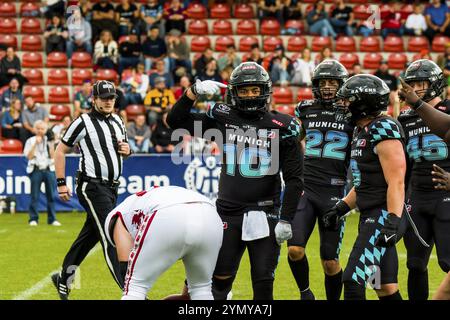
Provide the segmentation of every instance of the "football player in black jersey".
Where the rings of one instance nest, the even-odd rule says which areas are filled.
[[[184,128],[192,135],[202,136],[213,133],[223,155],[218,198],[216,205],[224,225],[224,236],[213,279],[213,293],[216,300],[225,299],[230,291],[243,254],[246,248],[250,256],[253,299],[273,299],[273,281],[281,244],[292,236],[291,223],[297,208],[299,197],[303,189],[302,174],[302,154],[299,141],[300,125],[296,119],[288,115],[269,110],[272,93],[272,86],[268,73],[260,66],[253,62],[246,62],[239,65],[231,74],[227,92],[227,104],[217,103],[204,114],[194,114],[189,112],[198,95],[214,93],[220,84],[212,81],[197,81],[174,105],[167,119],[169,125],[174,129]],[[285,185],[282,203],[280,203],[281,185],[280,170],[282,172]]]
[[[413,108],[400,112],[398,120],[402,124],[407,140],[407,150],[412,166],[412,171],[408,195],[408,208],[412,219],[424,241],[431,246],[426,247],[420,242],[413,229],[409,228],[405,234],[404,240],[407,251],[408,283],[409,300],[427,300],[429,293],[427,267],[432,249],[435,243],[439,266],[446,273],[450,271],[450,198],[447,190],[436,190],[432,172],[440,170],[450,171],[450,157],[449,150],[450,145],[433,133]],[[406,70],[403,80],[413,89],[419,98],[443,113],[450,114],[450,100],[441,100],[440,96],[447,84],[442,71],[434,62],[426,59],[422,59],[413,62]]]
[[[337,230],[325,230],[320,217],[344,195],[350,154],[351,138],[354,126],[349,124],[347,118],[343,117],[337,120],[333,105],[337,92],[348,77],[348,72],[342,64],[335,60],[325,60],[316,67],[313,73],[312,86],[315,100],[306,100],[299,103],[296,109],[296,117],[301,120],[302,130],[302,136],[305,140],[304,175],[304,186],[305,190],[300,200],[296,215],[292,223],[293,231],[293,236],[288,242],[288,261],[293,275],[300,291],[301,300],[313,300],[314,296],[309,287],[309,267],[305,247],[314,228],[317,218],[320,232],[320,255],[325,276],[326,295],[328,300],[339,300],[342,290],[342,269],[339,263],[339,254],[344,228],[344,221],[340,221]]]
[[[338,92],[337,96],[344,104],[345,108],[340,108],[351,113],[351,119],[356,125],[352,141],[350,166],[352,171],[354,186],[350,192],[322,217],[326,228],[336,228],[342,216],[355,207],[359,207],[360,215],[358,234],[343,275],[345,300],[365,300],[365,288],[368,283],[373,287],[381,300],[400,300],[401,296],[398,290],[397,278],[398,268],[398,259],[395,244],[400,238],[403,230],[401,224],[404,207],[405,179],[407,166],[404,142],[404,134],[400,124],[394,119],[381,113],[387,109],[390,90],[382,80],[373,75],[361,74],[349,78]]]

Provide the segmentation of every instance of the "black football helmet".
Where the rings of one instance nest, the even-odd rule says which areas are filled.
[[[376,116],[387,109],[389,102],[390,89],[384,81],[374,75],[366,74],[359,74],[349,78],[340,89],[337,94],[337,99],[343,102],[350,102],[347,106],[348,112],[351,113],[351,119],[353,123],[360,119],[369,116]],[[342,110],[340,107],[337,112]]]
[[[406,70],[404,77],[405,82],[409,84],[416,81],[428,81],[430,85],[428,89],[420,90],[416,92],[419,96],[423,94],[422,100],[426,102],[430,101],[436,97],[442,94],[443,90],[447,86],[447,82],[445,78],[441,69],[436,63],[430,60],[424,59],[413,61]]]
[[[227,103],[233,108],[248,115],[263,113],[268,111],[270,106],[272,94],[272,83],[268,73],[262,66],[254,62],[244,62],[234,69],[230,77],[227,94]],[[261,94],[256,97],[239,97],[238,92],[239,88],[246,86],[259,86],[261,90]]]
[[[320,104],[327,107],[331,107],[335,101],[337,91],[339,90],[348,77],[348,72],[342,64],[336,60],[329,59],[322,62],[315,68],[313,73],[312,80],[312,89],[314,98],[318,100]],[[334,93],[332,88],[320,88],[319,83],[321,79],[334,79],[338,80],[339,84]]]

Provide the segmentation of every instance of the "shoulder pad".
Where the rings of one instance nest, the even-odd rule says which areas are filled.
[[[231,107],[226,104],[222,103],[217,103],[211,106],[210,106],[206,112],[206,115],[211,118],[214,119],[218,119],[216,118],[225,115],[229,115],[231,111]]]
[[[301,113],[307,108],[313,106],[315,101],[311,99],[312,100],[304,100],[298,103],[297,107],[295,109],[295,113],[296,117],[300,117]]]
[[[302,128],[300,122],[294,117],[287,115],[282,114],[282,115],[287,117],[276,117],[279,119],[273,119],[274,122],[278,121],[283,124],[280,135],[282,140],[292,137],[296,137],[300,136]]]
[[[374,121],[370,126],[371,142],[375,142],[375,143],[390,139],[402,139],[402,131],[398,123],[392,119],[386,118],[381,118],[381,119]]]
[[[446,99],[446,100],[441,101],[439,105],[436,108],[440,111],[445,113],[450,114],[450,100]]]
[[[398,119],[399,122],[402,122],[411,117],[417,116],[417,114],[413,109],[409,108],[400,112],[400,113],[397,119]]]

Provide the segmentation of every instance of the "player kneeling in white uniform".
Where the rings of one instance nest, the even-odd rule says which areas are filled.
[[[211,288],[213,273],[223,237],[223,225],[214,205],[209,199],[198,193],[180,187],[170,186],[168,187],[157,187],[137,193],[128,197],[118,206],[109,213],[105,223],[105,228],[108,239],[117,249],[119,260],[128,262],[122,300],[144,300],[157,278],[178,260],[182,259],[185,266],[189,295],[192,300],[213,300]]]

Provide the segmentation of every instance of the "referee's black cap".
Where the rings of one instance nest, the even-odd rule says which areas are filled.
[[[101,81],[96,81],[94,85],[93,86],[93,96],[106,99],[104,98],[117,98],[117,94],[116,91],[115,86],[112,82],[104,80],[99,80]]]

